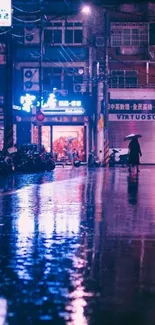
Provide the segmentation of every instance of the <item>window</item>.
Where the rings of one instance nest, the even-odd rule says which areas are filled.
[[[70,22],[63,21],[59,22],[52,22],[50,23],[50,27],[47,27],[44,31],[44,40],[45,44],[52,44],[50,45],[59,44],[78,44],[76,45],[84,43],[83,42],[83,27],[82,22]]]
[[[53,43],[56,44],[61,44],[62,42],[62,30],[53,30]]]
[[[62,34],[63,36],[62,30],[63,32],[62,27],[62,22],[53,22],[52,24],[51,22],[51,27],[49,28],[44,29],[44,40],[45,44],[62,44]]]
[[[60,67],[56,68],[44,68],[43,71],[43,82],[44,90],[47,91],[53,91],[53,88],[61,89],[62,75],[62,68],[58,68]]]
[[[110,76],[110,80],[109,84],[110,88],[136,88],[138,83],[138,76],[137,71],[125,71],[113,70],[115,71],[111,71]]]
[[[83,27],[82,22],[68,22],[65,24],[64,37],[64,44],[82,44],[83,42]]]
[[[125,82],[126,88],[136,88],[137,86],[138,80],[137,71],[125,71]]]
[[[52,30],[48,29],[50,30],[47,29],[45,30],[44,31],[44,41],[46,44],[51,43],[52,43]]]
[[[111,23],[111,46],[114,47],[131,47],[131,46],[135,47],[139,47],[148,45],[149,29],[148,23]]]
[[[74,29],[74,27],[70,28],[66,28],[65,33],[65,43],[68,44],[82,44],[83,40],[83,33],[82,29],[77,29],[79,28]]]
[[[83,40],[83,35],[82,30],[74,30],[74,43],[77,44],[81,44]]]
[[[83,67],[78,68],[74,67],[72,68],[66,68],[64,71],[64,85],[65,89],[67,89],[71,94],[73,91],[73,86],[76,84],[83,84],[84,80],[84,75],[82,75],[78,72],[81,70],[85,71]]]
[[[62,22],[55,22],[54,21],[53,26],[58,27],[62,27]]]
[[[66,28],[65,35],[65,43],[68,44],[73,44],[73,30],[67,29]]]
[[[151,23],[150,26],[150,45],[149,43],[150,46],[155,45],[155,23]]]

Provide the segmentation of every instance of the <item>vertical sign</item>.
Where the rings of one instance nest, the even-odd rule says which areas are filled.
[[[10,27],[12,24],[12,6],[11,2],[13,1],[9,0],[0,0],[0,27]]]

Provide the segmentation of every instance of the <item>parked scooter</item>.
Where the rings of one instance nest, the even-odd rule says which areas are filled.
[[[38,151],[37,146],[38,145],[28,144],[27,145],[23,145],[19,150],[11,155],[14,163],[15,170],[16,172],[29,173],[43,172],[47,171],[51,171],[55,169],[55,162],[53,157],[51,153],[48,153],[44,150],[42,150]]]
[[[100,163],[99,159],[95,155],[92,149],[89,153],[88,160],[88,166],[89,168],[100,167]]]
[[[112,167],[117,166],[115,165],[120,165],[124,166],[128,165],[128,161],[129,155],[127,154],[122,154],[122,155],[120,154],[119,156],[117,155],[121,150],[112,149],[112,152],[109,157],[109,166]]]
[[[0,175],[4,176],[5,174],[5,176],[10,174],[13,173],[14,169],[13,162],[11,158],[10,157],[5,155],[1,152],[0,155]]]

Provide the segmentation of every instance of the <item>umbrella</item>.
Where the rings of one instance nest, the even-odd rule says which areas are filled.
[[[138,134],[131,134],[127,136],[124,138],[124,141],[129,140],[133,140],[131,139],[137,138],[137,139],[142,137],[142,135]]]
[[[69,142],[77,139],[77,137],[71,137],[69,138],[65,141],[69,141]]]

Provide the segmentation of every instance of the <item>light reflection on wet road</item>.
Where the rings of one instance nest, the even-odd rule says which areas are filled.
[[[155,258],[155,201],[154,197],[155,181],[155,168],[142,168],[138,178],[134,174],[129,178],[126,169],[111,169],[107,171],[103,169],[98,169],[88,172],[86,168],[72,169],[57,169],[53,174],[23,175],[12,176],[6,180],[0,179],[0,321],[1,325],[7,313],[7,322],[11,325],[43,324],[64,325],[111,325],[115,324],[124,325],[155,325]]]

